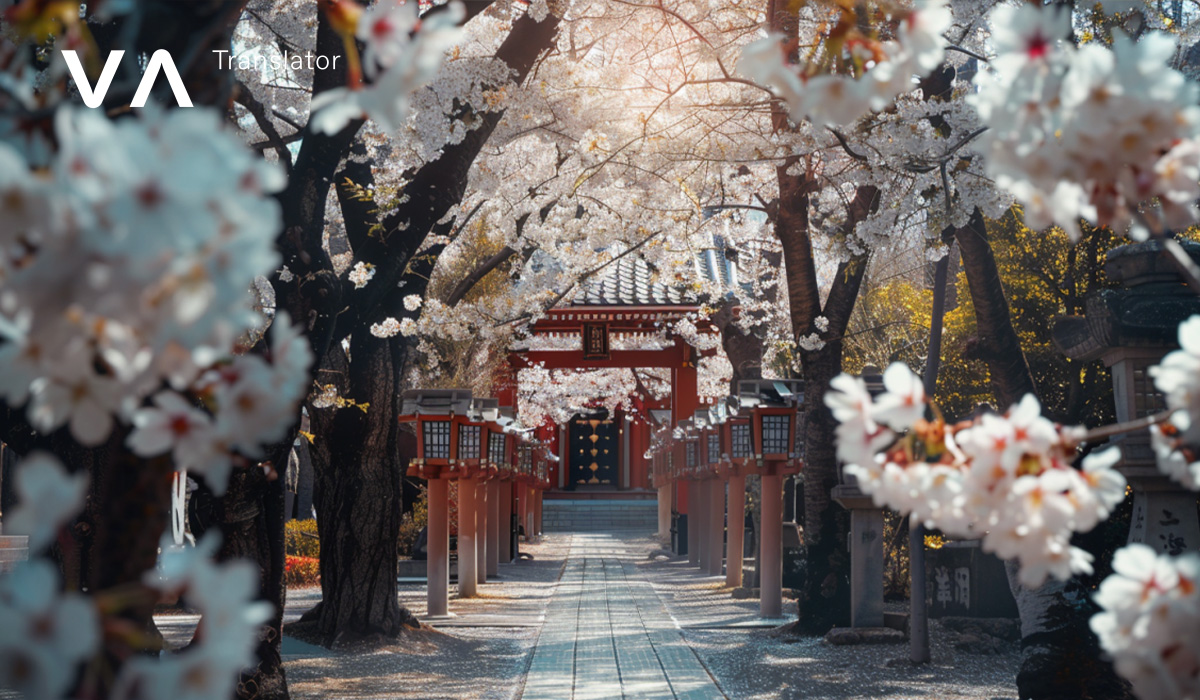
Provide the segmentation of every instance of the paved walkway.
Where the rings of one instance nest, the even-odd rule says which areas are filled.
[[[605,534],[573,534],[569,555],[560,581],[548,605],[546,619],[536,645],[521,700],[605,700],[621,698],[644,700],[705,700],[726,698],[685,640],[653,587],[632,565],[633,554],[621,540]]]

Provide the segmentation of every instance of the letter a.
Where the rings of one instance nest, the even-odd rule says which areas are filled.
[[[155,79],[160,69],[165,73],[177,103],[181,107],[192,107],[192,103],[179,74],[168,51],[164,49],[158,49],[151,57],[145,72],[131,103],[132,108],[144,107],[147,101]]]
[[[96,85],[94,91],[90,83],[75,50],[63,50],[62,53],[70,74],[75,83],[85,105],[91,108],[100,107],[114,77],[117,68],[124,54],[124,50],[117,50],[110,53]]]

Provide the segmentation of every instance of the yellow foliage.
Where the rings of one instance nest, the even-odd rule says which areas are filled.
[[[320,544],[318,537],[317,523],[315,519],[307,519],[305,520],[290,520],[285,523],[285,550],[287,554],[304,557],[319,558]]]

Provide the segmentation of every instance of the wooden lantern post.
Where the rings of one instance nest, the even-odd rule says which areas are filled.
[[[795,380],[746,380],[739,383],[739,414],[749,416],[751,429],[741,428],[734,438],[733,450],[738,454],[745,446],[738,446],[738,439],[748,431],[751,442],[752,458],[742,460],[742,470],[760,475],[762,487],[762,514],[760,590],[760,617],[775,618],[782,616],[782,579],[783,477],[800,472],[801,464],[795,449],[795,434],[799,407],[803,400],[802,383]]]
[[[417,456],[410,464],[407,471],[409,476],[426,479],[428,484],[427,578],[427,608],[429,618],[448,617],[449,563],[449,481],[460,478],[461,474],[456,465],[457,453],[458,424],[465,421],[471,400],[470,392],[465,390],[416,390],[403,393],[400,421],[414,423],[417,440]],[[460,555],[459,567],[460,595],[463,587],[462,540],[461,535],[459,539]],[[469,594],[473,596],[474,576]],[[460,520],[463,515],[460,503]]]

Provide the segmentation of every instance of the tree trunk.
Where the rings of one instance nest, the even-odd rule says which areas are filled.
[[[326,646],[378,637],[396,637],[404,627],[418,627],[415,617],[399,605],[397,597],[397,544],[401,515],[403,469],[397,458],[399,391],[395,378],[401,374],[406,345],[403,338],[379,339],[363,329],[355,333],[351,342],[352,363],[339,349],[323,369],[346,378],[340,395],[355,401],[359,406],[308,409],[317,439],[312,452],[315,475],[314,501],[321,544],[320,568],[323,601],[304,617],[298,631]]]
[[[1017,581],[1017,563],[1006,562],[1010,586],[1017,603],[1022,627],[1022,664],[1016,681],[1020,698],[1031,700],[1119,699],[1132,697],[1129,685],[1116,675],[1110,663],[1104,660],[1096,638],[1086,623],[1096,609],[1087,593],[1077,581],[1063,582],[1051,579],[1038,589],[1028,589]],[[1037,394],[1036,386],[1012,323],[1008,303],[989,242],[982,214],[976,209],[967,226],[955,231],[975,311],[978,333],[971,353],[986,363],[998,408],[1005,411],[1027,393]]]
[[[796,629],[804,634],[822,635],[834,626],[850,623],[848,529],[848,512],[832,501],[831,490],[840,482],[834,435],[836,421],[822,399],[832,378],[841,371],[844,335],[867,267],[866,256],[857,257],[840,265],[825,303],[821,308],[808,217],[808,194],[814,182],[806,175],[790,175],[785,172],[795,163],[787,162],[776,170],[781,194],[776,229],[784,251],[792,331],[797,337],[816,331],[815,319],[823,314],[829,323],[823,347],[812,351],[799,350],[805,387],[806,429],[804,463],[804,581],[800,595],[800,614]],[[847,232],[878,205],[878,192],[875,187],[861,186],[847,211]]]
[[[850,562],[847,540],[849,529],[849,512],[832,501],[831,491],[840,482],[834,434],[837,423],[822,400],[830,382],[841,370],[841,346],[830,343],[818,352],[804,354],[803,377],[805,381],[806,424],[803,493],[804,515],[805,575],[800,600],[799,631],[805,634],[822,635],[832,627],[848,625],[850,621]]]
[[[282,620],[286,597],[283,575],[285,564],[284,519],[284,480],[282,476],[283,463],[277,463],[279,477],[269,480],[262,469],[238,469],[232,473],[227,491],[219,502],[222,543],[219,558],[223,561],[240,557],[258,563],[260,572],[260,590],[258,599],[269,602],[276,608],[256,646],[257,665],[250,673],[244,673],[237,690],[237,697],[243,699],[268,700],[287,699],[288,692],[281,654]]]

